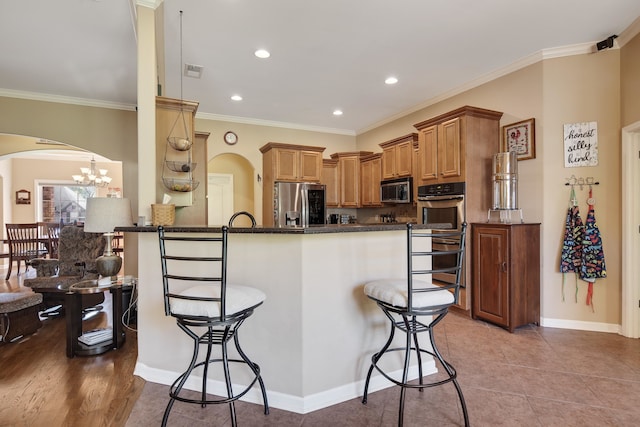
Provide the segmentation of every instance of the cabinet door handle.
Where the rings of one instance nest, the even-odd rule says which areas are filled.
[[[502,272],[507,272],[507,264],[506,262],[502,262],[501,264],[501,268]]]

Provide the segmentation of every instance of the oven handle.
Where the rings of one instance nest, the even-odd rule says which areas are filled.
[[[449,195],[445,195],[443,196],[424,196],[418,197],[418,201],[437,201],[456,200],[463,200],[464,196],[461,195],[457,196]]]

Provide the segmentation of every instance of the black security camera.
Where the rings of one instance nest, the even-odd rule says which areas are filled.
[[[606,39],[597,43],[596,46],[598,51],[608,48],[612,48],[614,44],[614,39],[618,37],[617,35],[614,35],[610,36]]]

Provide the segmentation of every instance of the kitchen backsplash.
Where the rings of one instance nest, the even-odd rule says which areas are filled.
[[[356,222],[362,224],[376,224],[385,222],[389,222],[395,218],[395,222],[401,223],[416,222],[417,216],[417,208],[412,206],[411,207],[404,205],[390,205],[385,207],[375,208],[343,209],[337,208],[327,209],[327,214],[350,215],[356,217]]]

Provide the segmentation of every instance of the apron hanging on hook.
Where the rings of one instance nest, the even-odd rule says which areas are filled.
[[[576,286],[575,297],[577,303],[578,283],[578,276],[581,267],[583,255],[584,228],[582,220],[579,213],[579,209],[575,192],[574,184],[571,184],[571,189],[565,225],[563,245],[561,253],[560,272],[563,273],[562,286],[562,301],[566,300],[564,291],[566,278],[566,273],[573,272],[574,274]]]
[[[594,312],[593,299],[593,285],[596,279],[606,277],[606,269],[602,241],[600,232],[596,222],[594,208],[595,202],[592,191],[592,186],[589,184],[589,196],[587,200],[589,208],[585,226],[580,274],[581,279],[588,282],[588,288],[586,302]]]

